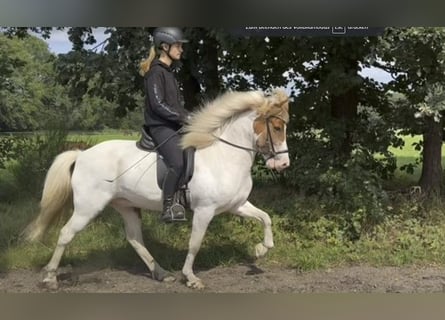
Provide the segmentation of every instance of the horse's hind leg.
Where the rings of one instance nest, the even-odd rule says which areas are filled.
[[[141,215],[140,210],[132,207],[126,207],[113,204],[112,205],[121,215],[124,221],[127,240],[135,250],[140,257],[148,267],[152,275],[153,279],[160,281],[173,281],[176,279],[165,270],[157,263],[144,245],[141,227]]]
[[[254,218],[262,222],[264,229],[264,240],[262,243],[258,243],[255,247],[255,253],[256,257],[261,257],[265,255],[269,249],[273,248],[274,244],[273,241],[273,237],[271,225],[272,225],[270,217],[267,213],[258,208],[254,206],[248,201],[243,204],[243,205],[232,211],[232,213],[236,214],[243,217]]]
[[[75,209],[72,216],[62,229],[61,229],[56,248],[49,263],[46,265],[45,270],[47,272],[46,276],[43,281],[46,286],[51,289],[57,289],[58,285],[57,278],[57,270],[61,260],[62,256],[67,245],[71,242],[75,235],[85,227],[101,210],[96,210],[84,212],[80,213],[79,211]]]

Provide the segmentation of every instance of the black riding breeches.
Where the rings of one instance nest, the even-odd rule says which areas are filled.
[[[180,141],[180,136],[174,129],[167,127],[157,126],[155,127],[149,127],[150,133],[158,149],[157,150],[164,159],[167,167],[169,169],[166,177],[164,181],[163,189],[164,199],[173,196],[177,189],[180,178],[183,171],[184,164],[183,151],[179,145]]]

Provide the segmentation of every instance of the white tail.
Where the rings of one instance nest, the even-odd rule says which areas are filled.
[[[81,150],[71,150],[62,153],[57,156],[48,171],[45,180],[40,206],[40,211],[37,217],[25,230],[25,236],[27,240],[32,241],[39,240],[52,222],[62,213],[64,208],[69,205],[68,200],[72,199],[71,172],[71,167],[75,162]]]

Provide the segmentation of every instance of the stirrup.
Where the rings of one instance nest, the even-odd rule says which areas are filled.
[[[169,223],[167,222],[183,221],[187,221],[185,213],[185,209],[182,205],[178,203],[174,203],[169,209],[167,214],[162,214],[161,219],[163,221]]]

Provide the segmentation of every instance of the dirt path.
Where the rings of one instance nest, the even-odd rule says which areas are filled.
[[[445,292],[445,267],[424,267],[420,268],[410,267],[403,268],[389,267],[376,268],[367,266],[338,268],[329,270],[310,272],[298,272],[292,269],[272,268],[259,268],[249,265],[239,265],[231,267],[218,267],[203,271],[198,271],[197,275],[203,280],[207,287],[202,292],[223,293],[315,293],[341,292],[392,293],[420,293]],[[147,293],[195,292],[187,287],[181,280],[170,283],[162,283],[152,280],[144,270],[123,270],[109,269],[84,271],[77,269],[71,270],[61,270],[58,292],[66,292]],[[18,293],[45,292],[48,291],[39,284],[42,276],[41,272],[28,270],[16,270],[6,273],[0,273],[0,292]],[[180,272],[176,272],[177,278],[181,279]]]

